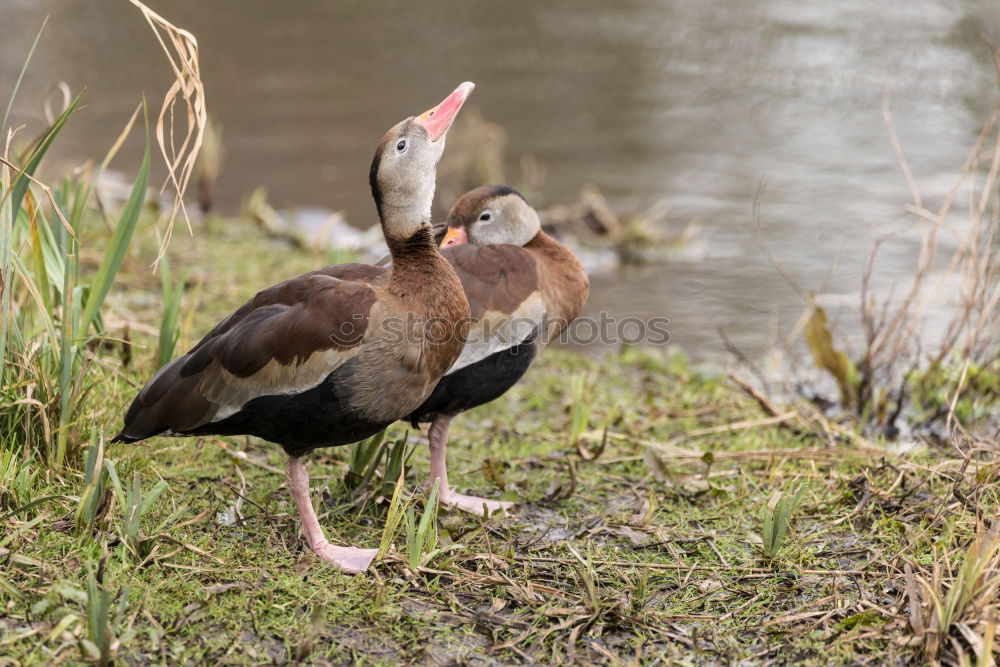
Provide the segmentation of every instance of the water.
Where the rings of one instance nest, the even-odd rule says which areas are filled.
[[[366,173],[376,139],[397,120],[432,105],[464,79],[478,82],[471,104],[508,131],[510,161],[531,153],[547,170],[540,204],[572,201],[584,184],[595,184],[612,200],[669,201],[672,221],[701,221],[708,250],[703,258],[594,277],[590,312],[670,317],[672,337],[697,358],[720,356],[719,326],[751,353],[767,346],[776,323],[786,329],[801,313],[801,300],[771,266],[754,241],[751,210],[755,191],[766,177],[762,225],[776,255],[804,288],[826,287],[833,301],[852,303],[859,289],[861,269],[875,237],[904,230],[886,243],[878,276],[884,288],[910,271],[918,241],[902,211],[910,196],[892,152],[880,109],[883,94],[889,93],[900,139],[926,198],[947,190],[996,98],[992,67],[977,30],[1000,37],[1000,9],[985,0],[840,1],[800,0],[624,0],[514,0],[502,3],[422,3],[232,0],[199,3],[163,0],[149,4],[199,37],[210,112],[224,129],[225,159],[217,193],[223,211],[234,211],[250,189],[263,184],[277,206],[316,206],[342,211],[357,226],[375,223]],[[0,5],[0,90],[9,90],[42,17],[51,18],[15,110],[17,120],[38,129],[45,89],[62,79],[76,91],[87,86],[87,107],[74,118],[54,160],[71,161],[103,155],[144,90],[158,99],[169,77],[163,57],[142,18],[125,1],[5,0]],[[137,160],[136,146],[122,156],[123,167]]]

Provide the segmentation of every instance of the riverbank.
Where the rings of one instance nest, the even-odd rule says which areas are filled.
[[[407,536],[406,518],[388,507],[394,479],[376,465],[369,476],[350,446],[318,453],[310,462],[322,523],[333,541],[389,548],[369,574],[351,578],[327,567],[305,548],[283,480],[280,448],[249,438],[155,439],[146,444],[103,448],[104,468],[85,480],[86,457],[114,432],[132,395],[155,368],[162,298],[161,279],[148,270],[158,247],[151,233],[137,234],[107,301],[104,323],[113,338],[87,368],[92,386],[72,430],[74,455],[68,467],[52,468],[24,455],[17,432],[0,435],[0,511],[4,524],[0,578],[0,664],[53,664],[103,656],[134,664],[185,662],[359,664],[488,664],[574,662],[640,663],[907,663],[934,655],[947,660],[991,650],[999,580],[996,530],[977,543],[999,511],[997,442],[982,434],[973,450],[956,449],[955,441],[924,438],[904,454],[845,415],[802,400],[777,405],[742,380],[691,367],[678,349],[621,350],[597,359],[550,349],[523,382],[501,399],[458,418],[452,429],[452,483],[461,490],[522,503],[508,516],[483,520],[440,510],[437,535]],[[169,252],[172,276],[184,275],[177,350],[185,349],[259,287],[344,257],[274,239],[247,220],[213,218],[190,237],[178,231]],[[425,435],[397,424],[388,434],[385,450],[414,448],[405,466],[405,487],[416,524],[427,510]],[[95,270],[103,244],[83,244],[82,268]],[[935,599],[955,601],[953,617],[936,620]]]

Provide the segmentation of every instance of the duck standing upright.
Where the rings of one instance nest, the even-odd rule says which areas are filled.
[[[457,493],[448,484],[446,450],[450,422],[457,414],[498,398],[518,382],[544,347],[559,336],[580,313],[588,297],[589,281],[582,265],[571,251],[542,230],[538,215],[519,192],[508,186],[480,186],[462,196],[451,209],[442,245],[444,255],[453,265],[469,300],[473,322],[461,355],[427,398],[410,416],[411,423],[432,422],[428,432],[431,461],[431,482],[440,478],[440,502],[480,516],[513,505]]]
[[[327,542],[311,502],[308,475],[301,457],[317,448],[350,444],[372,435],[419,406],[459,356],[468,330],[469,307],[455,272],[436,247],[430,222],[437,168],[451,124],[474,86],[465,82],[437,106],[418,117],[405,119],[387,132],[378,145],[370,170],[370,185],[393,261],[391,268],[352,264],[322,268],[265,289],[211,330],[192,350],[160,369],[138,394],[115,441],[134,442],[157,435],[253,435],[281,445],[288,455],[285,477],[298,511],[307,543],[320,557],[351,573],[366,570],[377,550],[334,546]]]

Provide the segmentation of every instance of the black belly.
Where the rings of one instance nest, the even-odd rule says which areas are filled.
[[[523,343],[495,353],[484,359],[444,376],[438,383],[429,397],[408,418],[415,428],[419,423],[432,421],[439,415],[454,415],[494,400],[502,395],[522,378],[537,354],[534,335]]]
[[[359,441],[380,431],[392,423],[383,421],[375,422],[363,418],[341,401],[336,389],[338,377],[349,376],[353,360],[329,375],[319,386],[297,394],[263,396],[250,400],[236,413],[224,419],[209,423],[178,435],[252,435],[281,445],[290,456],[301,456],[317,448],[345,445]]]

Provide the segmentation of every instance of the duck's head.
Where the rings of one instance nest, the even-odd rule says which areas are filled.
[[[533,239],[541,229],[539,216],[516,189],[502,185],[491,185],[471,190],[458,199],[449,213],[447,230],[441,242],[441,248],[468,242],[474,245],[507,244],[523,246]]]
[[[418,116],[405,119],[389,130],[378,144],[370,171],[370,185],[387,239],[409,237],[421,227],[429,224],[435,187],[437,165],[443,153],[447,132],[474,87],[472,82],[464,82],[439,104]]]

